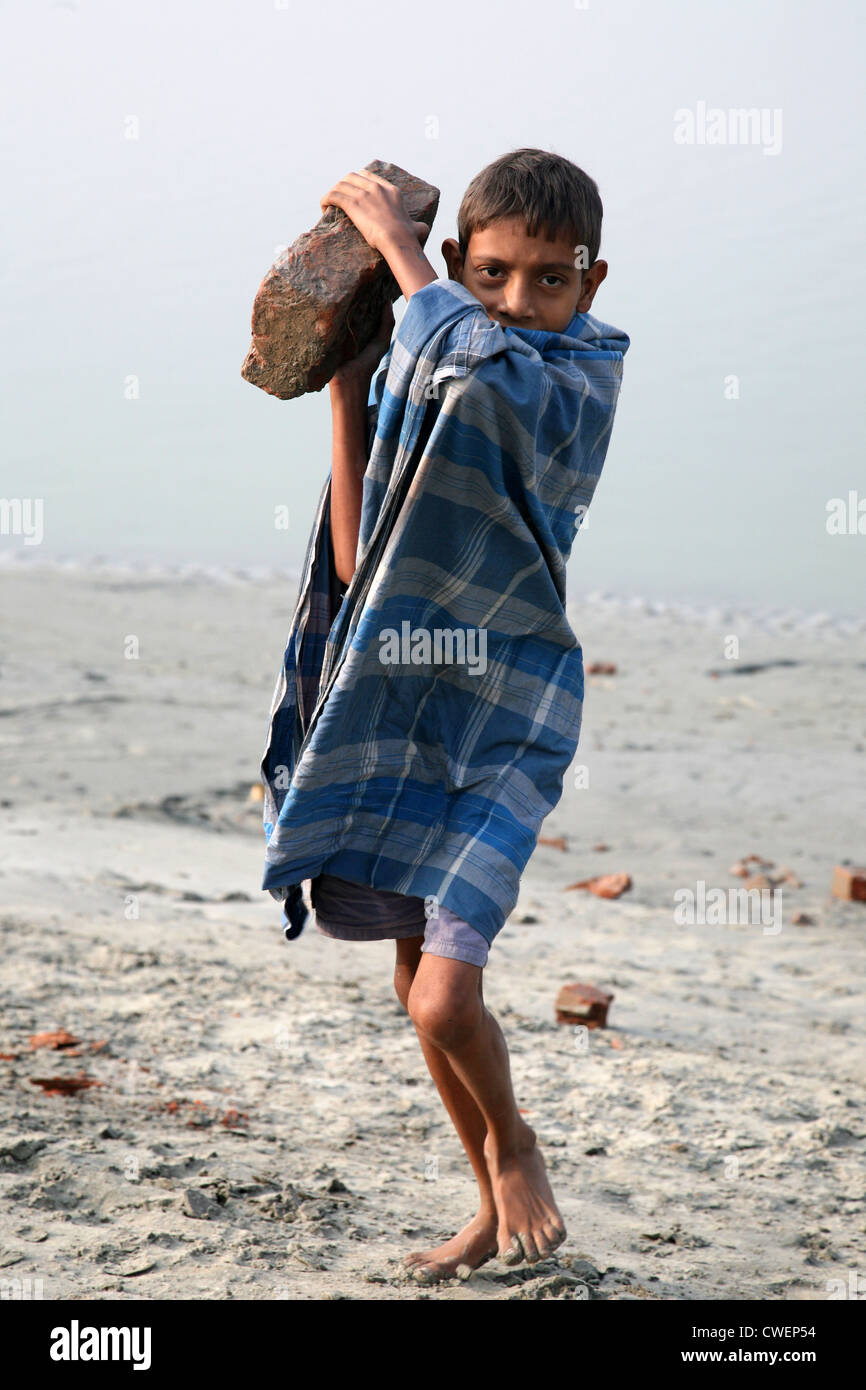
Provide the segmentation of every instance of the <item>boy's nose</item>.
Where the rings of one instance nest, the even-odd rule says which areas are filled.
[[[532,307],[530,295],[523,291],[515,291],[508,295],[502,312],[504,316],[509,318],[516,323],[522,323],[532,318]]]

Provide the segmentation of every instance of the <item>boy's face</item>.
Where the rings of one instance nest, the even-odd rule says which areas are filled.
[[[529,237],[524,218],[518,216],[498,220],[471,234],[464,259],[460,255],[458,242],[451,237],[442,243],[442,250],[450,278],[463,284],[481,303],[491,319],[506,327],[563,332],[576,313],[588,312],[596,291],[607,273],[607,263],[599,260],[587,269],[582,269],[587,254],[583,248],[573,246],[567,237],[550,241],[541,236]]]

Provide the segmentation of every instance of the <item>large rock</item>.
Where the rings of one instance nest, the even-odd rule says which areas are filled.
[[[252,344],[240,373],[247,381],[284,400],[322,389],[342,363],[362,350],[374,338],[386,300],[393,302],[402,293],[384,258],[370,247],[342,209],[331,206],[312,230],[302,235],[279,256],[264,279],[255,298],[252,317]],[[394,165],[376,160],[364,167],[400,188],[409,217],[432,226],[438,205],[439,190]]]

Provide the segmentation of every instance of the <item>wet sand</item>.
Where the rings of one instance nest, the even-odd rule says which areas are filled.
[[[4,654],[0,676],[0,920],[2,951],[0,1279],[38,1282],[43,1298],[442,1299],[828,1299],[862,1270],[864,1242],[863,957],[866,905],[830,898],[832,865],[864,860],[866,630],[862,624],[654,607],[590,597],[569,607],[587,661],[615,662],[617,674],[587,677],[581,749],[543,834],[566,839],[566,851],[540,845],[528,867],[518,905],[492,948],[484,995],[509,1041],[517,1101],[538,1134],[569,1237],[544,1266],[486,1265],[467,1280],[421,1288],[401,1270],[402,1255],[447,1239],[475,1212],[473,1175],[427,1072],[412,1026],[392,991],[393,944],[326,940],[310,920],[299,940],[284,942],[276,903],[262,891],[261,806],[250,800],[294,596],[291,583],[11,568],[4,570]],[[783,884],[778,932],[756,923],[678,924],[675,893],[742,886],[729,869],[748,853],[791,869],[801,885]],[[553,999],[565,980],[589,982],[614,993],[608,1028],[588,1033],[555,1023]],[[615,871],[631,874],[633,888],[615,901],[562,889],[579,879]],[[93,1080],[75,1095],[46,1094],[33,1077]],[[31,1035],[64,1028],[79,1045],[31,1049]],[[739,637],[739,662],[725,659],[724,638]]]

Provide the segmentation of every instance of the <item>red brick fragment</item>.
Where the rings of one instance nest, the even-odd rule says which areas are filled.
[[[771,879],[765,875],[761,874],[757,874],[744,878],[743,887],[747,890],[769,890],[772,894],[775,885]]]
[[[733,875],[746,878],[756,869],[763,871],[774,867],[774,861],[767,860],[763,856],[756,854],[750,854],[737,861],[728,871]]]
[[[45,1032],[30,1036],[29,1045],[32,1050],[44,1047],[59,1050],[76,1046],[82,1041],[63,1029]]]
[[[581,1024],[589,1029],[602,1028],[606,1026],[608,1008],[614,997],[612,993],[601,990],[594,986],[577,982],[573,982],[562,986],[555,1001],[556,1021],[560,1023]]]
[[[323,389],[339,366],[369,344],[377,332],[385,303],[394,301],[402,293],[383,256],[371,248],[343,210],[331,205],[316,225],[280,254],[257,291],[252,314],[252,344],[240,372],[246,381],[284,400]],[[400,189],[409,218],[431,227],[438,207],[439,190],[392,164],[376,160],[364,166]]]
[[[595,661],[588,664],[585,668],[585,674],[595,674],[614,675],[617,671],[617,667],[616,663],[599,661]]]
[[[564,837],[555,837],[539,836],[538,840],[538,844],[557,849],[564,852],[566,849],[566,841]]]
[[[104,1085],[104,1083],[93,1078],[87,1077],[83,1072],[75,1077],[64,1077],[60,1076],[43,1078],[30,1078],[31,1083],[41,1087],[46,1095],[73,1095],[87,1088]]]
[[[852,901],[866,901],[866,868],[849,868],[842,866],[834,866],[831,884],[831,895],[837,898]]]
[[[616,898],[632,887],[632,881],[629,875],[625,873],[602,875],[568,885],[562,891],[578,889],[587,890],[599,897],[609,899]]]

